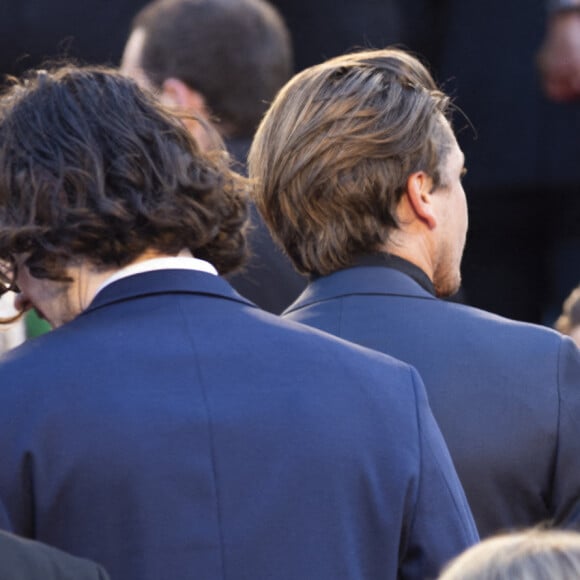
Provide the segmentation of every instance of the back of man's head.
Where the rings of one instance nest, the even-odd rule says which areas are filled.
[[[139,64],[142,72],[152,86],[161,89],[166,80],[172,78],[178,79],[202,95],[211,114],[224,134],[233,137],[251,137],[267,105],[292,73],[292,53],[289,33],[280,15],[275,8],[264,0],[156,0],[144,8],[134,19],[132,31],[143,35]]]
[[[350,265],[357,255],[375,251],[384,246],[392,230],[398,226],[395,209],[405,189],[409,174],[421,170],[431,177],[434,188],[442,184],[441,165],[451,147],[453,136],[446,119],[449,100],[437,87],[428,71],[417,59],[400,50],[384,49],[341,56],[306,70],[297,75],[282,89],[259,127],[249,157],[250,176],[256,179],[256,202],[266,221],[300,272],[323,275]]]
[[[0,259],[22,254],[32,274],[39,278],[62,279],[70,260],[85,260],[102,269],[124,267],[149,249],[172,256],[185,247],[198,257],[212,260],[220,272],[226,272],[238,266],[245,253],[243,230],[247,208],[238,177],[228,171],[226,154],[216,151],[212,158],[200,152],[193,138],[178,119],[165,111],[152,97],[141,91],[133,81],[107,69],[68,66],[52,71],[38,71],[11,87],[0,99]]]

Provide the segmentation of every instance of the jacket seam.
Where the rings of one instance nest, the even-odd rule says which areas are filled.
[[[225,580],[227,576],[225,562],[225,551],[223,533],[222,513],[218,482],[218,478],[216,466],[215,447],[213,428],[213,420],[207,396],[204,378],[199,361],[195,343],[189,330],[182,304],[181,299],[176,299],[177,304],[186,330],[186,335],[192,351],[197,373],[199,377],[202,395],[208,423],[208,430],[209,448],[216,505],[216,509],[218,529],[218,534],[220,553],[220,561],[222,572],[222,578]]]

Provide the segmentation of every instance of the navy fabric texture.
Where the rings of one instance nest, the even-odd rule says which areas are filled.
[[[389,354],[413,365],[423,378],[434,415],[445,438],[481,535],[486,536],[503,529],[519,528],[550,520],[559,525],[579,526],[580,518],[580,422],[580,353],[571,340],[543,327],[513,321],[469,307],[437,299],[402,272],[386,267],[377,266],[346,269],[314,281],[286,312],[285,317],[310,325],[361,345]]]
[[[105,288],[82,315],[64,326],[11,352],[0,364],[0,497],[7,514],[3,526],[103,564],[113,580],[152,580],[178,578],[245,580],[306,578],[351,580],[435,577],[442,564],[478,539],[464,496],[416,371],[406,364],[265,313],[238,295],[223,279],[200,272],[169,270],[129,276]]]

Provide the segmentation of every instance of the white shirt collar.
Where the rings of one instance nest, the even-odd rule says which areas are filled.
[[[207,261],[189,256],[175,256],[173,257],[163,257],[144,260],[125,267],[116,272],[102,283],[96,291],[95,295],[111,284],[121,279],[134,275],[152,271],[172,269],[191,270],[204,272],[213,275],[218,275],[217,271],[213,265]]]

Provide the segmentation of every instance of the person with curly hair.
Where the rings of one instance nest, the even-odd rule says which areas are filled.
[[[234,270],[244,259],[245,181],[228,170],[226,153],[203,154],[181,120],[168,113],[133,81],[109,70],[68,68],[37,73],[14,85],[0,100],[0,290],[16,290],[19,309],[35,306],[57,329],[9,352],[0,364],[0,526],[102,564],[115,580],[212,579],[417,579],[435,575],[446,561],[477,541],[475,526],[440,432],[430,412],[421,379],[410,366],[260,311],[218,275]]]

